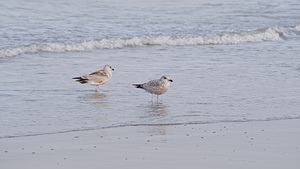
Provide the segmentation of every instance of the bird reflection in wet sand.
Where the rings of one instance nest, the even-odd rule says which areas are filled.
[[[109,96],[105,94],[101,93],[92,93],[88,94],[81,98],[89,104],[100,106],[109,106],[111,102]]]
[[[151,107],[150,105],[151,109],[150,114],[155,117],[155,116],[164,117],[168,116],[168,109],[166,109],[170,106],[167,106],[161,103],[152,103]]]
[[[167,123],[167,119],[169,115],[169,106],[165,105],[161,103],[156,103],[148,106],[147,118],[147,122],[148,121],[153,124],[149,129],[148,127],[146,132],[147,132],[152,135],[152,134],[157,135],[164,135],[168,134],[168,125],[163,125]]]

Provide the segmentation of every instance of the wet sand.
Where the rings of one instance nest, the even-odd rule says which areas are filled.
[[[9,169],[24,168],[74,168],[87,168],[91,169],[96,168],[175,168],[212,168],[216,169],[233,168],[270,168],[275,169],[284,168],[295,169],[300,166],[300,119],[292,120],[265,121],[257,122],[219,123],[196,125],[140,126],[111,128],[105,129],[36,136],[10,138],[0,139],[1,147],[0,157],[1,168]]]

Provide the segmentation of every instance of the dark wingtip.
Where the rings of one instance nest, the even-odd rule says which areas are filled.
[[[76,81],[82,84],[88,83],[87,82],[87,80],[81,79],[77,80]]]
[[[137,88],[143,88],[142,85],[143,84],[131,84]]]
[[[82,84],[89,82],[88,81],[88,79],[84,79],[81,77],[74,77],[71,79],[76,79],[76,82],[78,82]]]

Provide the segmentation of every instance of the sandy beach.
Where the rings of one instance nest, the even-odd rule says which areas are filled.
[[[295,169],[300,167],[300,119],[295,120],[279,120],[275,121],[214,123],[210,124],[158,126],[142,126],[122,127],[85,131],[48,135],[8,138],[0,139],[0,156],[1,168],[9,169],[26,168],[71,168],[75,169],[84,168],[94,169],[99,168],[179,168],[208,168],[213,169],[238,168],[236,169],[266,168],[279,169],[284,168]]]

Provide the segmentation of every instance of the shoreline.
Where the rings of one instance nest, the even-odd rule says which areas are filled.
[[[84,167],[91,168],[217,168],[285,168],[295,169],[300,166],[300,162],[298,159],[300,155],[300,119],[295,119],[291,120],[258,121],[246,122],[233,122],[201,124],[170,125],[150,126],[131,126],[79,131],[55,134],[24,137],[17,137],[0,139],[0,156],[1,166],[7,169],[11,169],[24,167],[29,168],[80,168]]]
[[[218,124],[225,123],[223,124],[230,123],[239,123],[258,122],[278,121],[285,120],[300,120],[300,116],[298,117],[289,117],[279,118],[273,117],[275,118],[259,119],[255,119],[227,120],[219,121],[201,122],[197,122],[177,123],[156,123],[150,124],[152,123],[144,124],[137,124],[139,123],[133,124],[124,124],[112,126],[100,127],[94,127],[83,129],[73,129],[62,131],[43,133],[30,134],[18,135],[0,136],[0,140],[2,139],[17,138],[28,137],[32,137],[48,135],[52,135],[69,133],[78,132],[93,131],[100,130],[117,128],[128,127],[148,127],[171,126],[190,125],[197,125],[214,124]]]

